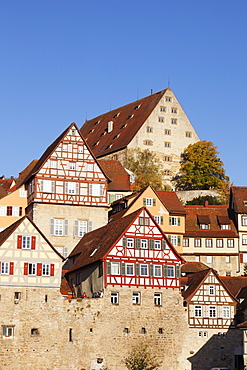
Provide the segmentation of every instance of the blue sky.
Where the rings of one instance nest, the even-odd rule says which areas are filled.
[[[247,88],[247,2],[242,0],[199,0],[124,0],[87,1],[81,0],[0,0],[0,123],[1,127],[0,144],[0,175],[15,176],[34,159],[38,159],[50,143],[73,121],[80,127],[85,120],[150,94],[151,89],[156,93],[170,85],[201,139],[213,142],[217,147],[227,173],[234,185],[247,186],[247,177],[245,152],[247,132],[246,118]]]

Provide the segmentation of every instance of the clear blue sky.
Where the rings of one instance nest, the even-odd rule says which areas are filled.
[[[167,88],[169,79],[171,87],[202,140],[212,141],[217,147],[231,181],[236,185],[247,186],[246,154],[247,124],[246,120],[247,92],[247,1],[241,0],[172,0],[87,0],[0,0],[0,119],[1,131],[0,142],[0,175],[15,176],[33,159],[38,159],[50,143],[74,120],[80,128],[85,120],[150,94],[151,88],[155,92]]]

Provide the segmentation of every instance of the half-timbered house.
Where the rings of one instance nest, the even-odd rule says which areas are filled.
[[[47,149],[38,161],[31,168],[30,172],[23,181],[25,183],[28,194],[28,201],[27,214],[31,217],[61,254],[65,256],[72,250],[79,240],[85,233],[101,226],[107,223],[107,208],[108,210],[107,189],[108,179],[94,157],[81,135],[75,123],[72,123]]]
[[[124,217],[109,224],[84,236],[69,256],[69,261],[72,265],[66,275],[70,284],[74,289],[77,296],[80,296],[84,290],[89,297],[95,292],[111,287],[119,289],[122,287],[130,287],[134,289],[132,298],[137,300],[141,299],[136,288],[153,288],[157,290],[156,296],[157,304],[160,304],[162,295],[159,289],[166,288],[179,289],[180,266],[182,259],[176,251],[151,215],[147,209],[143,207],[129,215]],[[113,302],[118,303],[118,291],[114,291],[112,295]]]

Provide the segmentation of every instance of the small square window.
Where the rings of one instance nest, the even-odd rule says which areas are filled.
[[[190,138],[192,137],[192,133],[190,132],[186,132],[185,135],[185,137]]]
[[[141,293],[139,292],[133,292],[132,296],[132,300],[133,304],[138,305],[140,305],[141,301]]]
[[[111,303],[114,304],[118,304],[119,302],[119,293],[117,292],[111,292]]]
[[[154,304],[157,306],[161,306],[162,304],[162,293],[154,293]]]
[[[166,128],[164,132],[165,134],[166,135],[171,135],[171,130],[167,129]]]
[[[171,112],[175,114],[177,113],[177,108],[171,108]]]
[[[158,122],[164,122],[164,120],[165,122],[164,117],[158,117]]]
[[[148,133],[153,133],[153,127],[147,126],[146,131]]]
[[[2,332],[3,338],[13,338],[14,336],[14,326],[3,326],[2,329],[3,329]]]
[[[177,119],[171,119],[171,123],[173,124],[177,124]]]
[[[171,148],[171,142],[165,142],[164,145],[166,148]]]
[[[162,106],[160,108],[161,113],[162,112],[166,112],[166,107]]]
[[[172,101],[171,97],[166,96],[165,99],[166,102],[171,102]]]

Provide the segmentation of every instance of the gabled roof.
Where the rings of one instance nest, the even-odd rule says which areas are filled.
[[[236,213],[247,213],[247,187],[246,187],[235,186],[231,187],[231,200],[234,204],[234,209]]]
[[[169,244],[175,255],[183,262],[184,262],[183,258],[177,253],[176,249],[172,246],[159,226],[152,217],[149,211],[144,207],[142,207],[134,212],[122,218],[98,229],[84,235],[72,252],[70,254],[68,258],[75,256],[79,256],[69,271],[70,272],[103,259],[107,254],[112,247],[115,242],[122,236],[125,231],[134,221],[144,209],[155,224],[158,228],[160,232],[164,237]]]
[[[66,260],[65,259],[52,245],[46,237],[32,220],[26,215],[25,216],[19,219],[8,227],[3,230],[0,234],[0,247],[8,238],[18,227],[26,218],[41,235],[54,251],[62,260]]]
[[[97,158],[120,150],[126,148],[136,134],[153,111],[160,100],[169,89],[166,89],[121,107],[108,112],[90,120],[86,121],[80,130],[83,136],[87,141],[88,144]],[[113,121],[113,128],[111,132],[108,132],[108,122]]]
[[[31,161],[25,169],[19,173],[19,176],[16,181],[17,187],[20,187],[25,181],[25,180],[32,171],[34,167],[38,161],[39,160],[35,160]]]
[[[186,261],[184,265],[182,265],[181,269],[181,273],[189,274],[191,273],[195,273],[201,271],[208,270],[209,268],[208,266],[201,262],[188,262]]]
[[[197,206],[191,205],[186,205],[185,208],[186,212],[186,216],[185,237],[219,237],[227,237],[229,238],[238,237],[238,233],[233,220],[233,215],[232,211],[228,209],[228,206],[218,205]],[[222,221],[226,222],[227,225],[231,225],[229,230],[221,230]],[[209,224],[211,228],[204,230],[206,229],[200,229],[200,224]]]
[[[186,211],[183,205],[179,199],[176,193],[177,192],[161,191],[154,190],[154,192],[155,192],[170,214],[174,214],[186,215]]]
[[[14,179],[12,178],[5,179],[4,177],[4,179],[0,179],[0,187],[2,187],[7,193],[12,192],[12,191],[16,189],[15,188],[16,183]]]
[[[232,294],[236,297],[238,297],[237,296],[241,290],[243,288],[247,286],[247,277],[245,276],[235,276],[231,277],[227,276],[224,276],[220,278],[224,283],[225,285]]]
[[[103,159],[105,160],[98,160],[98,162],[103,170],[104,170],[104,172],[111,181],[108,186],[108,191],[130,191],[130,176],[119,161],[117,160],[109,160]]]
[[[26,177],[21,184],[27,181],[40,170],[43,165],[49,157],[57,147],[62,140],[73,126],[77,129],[80,135],[81,135],[81,134],[76,124],[75,123],[71,123],[53,143],[47,148],[39,160],[35,163],[33,167],[31,165],[30,167],[30,171],[27,175]],[[97,163],[98,163],[92,152],[85,141],[82,136],[81,137],[81,138],[89,151],[94,158]],[[104,172],[103,169],[101,169],[105,176],[107,179],[107,177]],[[99,166],[101,168],[100,163]]]
[[[231,297],[233,300],[237,302],[237,300],[230,290],[228,288],[224,283],[222,277],[218,276],[215,270],[211,268],[209,268],[209,269],[192,274],[191,274],[186,277],[182,277],[181,280],[181,286],[188,286],[187,290],[182,291],[183,298],[186,300],[190,300],[194,295],[196,292],[204,282],[208,276],[212,273],[213,273],[218,280],[222,285]]]

